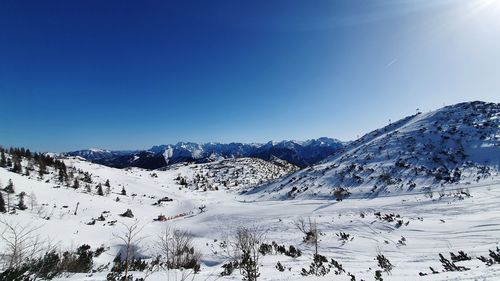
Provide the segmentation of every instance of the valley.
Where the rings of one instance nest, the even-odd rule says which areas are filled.
[[[343,150],[303,169],[277,157],[267,160],[249,157],[233,157],[200,163],[183,162],[152,170],[134,167],[115,168],[93,163],[79,156],[60,155],[35,157],[23,150],[5,150],[5,166],[0,168],[1,192],[7,208],[0,216],[2,268],[9,268],[9,260],[22,268],[24,262],[39,259],[47,263],[47,253],[64,256],[92,253],[90,269],[63,270],[48,278],[44,270],[8,273],[56,280],[120,280],[124,274],[122,270],[124,253],[129,253],[132,280],[241,280],[246,272],[234,262],[250,264],[239,254],[235,238],[243,230],[257,238],[255,268],[259,280],[494,280],[500,278],[500,217],[499,134],[500,108],[498,104],[466,103],[408,117],[347,144]],[[176,229],[189,234],[189,248],[179,256],[192,258],[195,264],[176,266],[167,259],[163,267],[153,263],[163,259],[161,251],[162,233],[174,235]],[[28,239],[19,245],[24,251],[12,253],[9,242],[22,232]],[[123,234],[135,227],[132,244],[123,243]],[[4,271],[0,280],[12,279]]]

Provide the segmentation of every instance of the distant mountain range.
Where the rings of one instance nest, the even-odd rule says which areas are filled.
[[[114,151],[98,149],[91,149],[68,152],[62,154],[66,156],[78,156],[92,162],[116,168],[137,167],[148,169],[156,169],[179,163],[205,163],[232,158],[252,157],[264,160],[271,160],[275,158],[281,159],[300,167],[306,167],[317,163],[325,158],[341,151],[346,144],[345,143],[335,139],[323,137],[324,138],[313,139],[305,141],[292,141],[270,142],[264,144],[246,143],[204,143],[180,142],[174,145],[161,145],[155,146],[148,150],[122,151]]]
[[[383,128],[375,130],[352,142],[346,144],[342,152],[333,155],[319,163],[290,175],[275,183],[255,189],[252,193],[260,194],[265,197],[281,199],[319,197],[326,198],[335,196],[335,192],[342,188],[349,192],[363,196],[414,191],[419,192],[430,192],[445,185],[466,184],[500,177],[500,103],[468,102],[445,107],[428,113],[421,113],[404,118]]]

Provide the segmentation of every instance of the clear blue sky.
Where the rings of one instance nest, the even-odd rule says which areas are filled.
[[[325,136],[348,140],[415,112],[416,107],[425,111],[461,101],[478,100],[500,102],[500,1],[491,0],[295,1],[270,0],[256,1],[121,1],[40,1],[7,0],[0,3],[0,144],[22,146],[41,151],[64,151],[92,147],[115,149],[147,148],[153,145],[180,141],[261,142],[271,140],[315,138]]]

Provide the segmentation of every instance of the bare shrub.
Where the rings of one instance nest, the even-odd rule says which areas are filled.
[[[196,251],[193,245],[193,234],[187,231],[176,229],[166,228],[162,234],[158,238],[156,245],[159,250],[160,259],[168,269],[191,269],[195,272],[199,272],[200,266],[199,262],[202,255],[197,251]]]
[[[122,222],[124,228],[121,233],[114,234],[115,238],[121,242],[123,247],[123,251],[119,257],[121,262],[123,262],[124,281],[128,281],[129,279],[128,273],[130,266],[137,254],[137,252],[144,237],[141,236],[141,233],[144,227],[139,225],[139,221],[135,221],[134,223],[128,225]],[[124,257],[120,256],[124,254]]]
[[[309,243],[314,245],[315,249],[315,255],[319,255],[318,254],[319,234],[316,221],[311,220],[310,216],[307,221],[307,222],[303,219],[305,218],[300,218],[295,222],[295,226],[306,236],[303,238],[304,242]]]
[[[261,245],[264,241],[266,232],[254,227],[238,227],[232,236],[231,240],[228,244],[228,252],[233,264],[238,265],[240,270],[240,273],[245,281],[256,281],[260,275],[259,270],[259,264],[262,254],[259,250]]]
[[[0,220],[0,225],[3,229],[0,234],[0,238],[3,242],[4,248],[0,252],[0,267],[4,269],[9,269],[18,267],[28,260],[34,259],[44,253],[45,250],[44,243],[37,232],[42,226],[23,225],[19,223],[13,223],[6,220]]]

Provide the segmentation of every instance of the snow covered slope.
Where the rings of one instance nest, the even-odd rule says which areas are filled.
[[[61,275],[56,280],[104,281],[112,266],[114,258],[123,246],[115,235],[134,222],[139,222],[144,228],[141,234],[144,238],[138,251],[144,257],[155,255],[157,236],[169,226],[193,232],[195,245],[202,255],[200,272],[188,280],[242,280],[237,270],[229,276],[221,276],[222,266],[229,259],[218,252],[220,244],[239,226],[254,226],[266,231],[265,242],[288,246],[292,245],[303,253],[296,258],[276,253],[265,255],[260,260],[260,280],[352,280],[348,273],[358,280],[373,280],[378,269],[376,255],[383,254],[393,266],[390,274],[382,272],[383,280],[498,280],[500,276],[500,264],[487,265],[476,258],[483,256],[488,257],[489,252],[499,246],[500,226],[496,219],[500,216],[500,182],[459,184],[443,192],[387,196],[370,199],[348,199],[341,202],[322,200],[250,201],[249,197],[230,190],[222,189],[205,192],[201,189],[184,188],[177,182],[178,174],[189,174],[190,165],[173,167],[164,171],[148,171],[136,168],[116,169],[72,158],[65,160],[69,172],[81,179],[79,189],[59,183],[57,171],[49,167],[42,180],[35,172],[25,176],[0,167],[0,178],[4,187],[10,178],[15,186],[15,193],[10,196],[15,206],[21,193],[25,192],[28,209],[11,211],[0,215],[1,220],[15,224],[37,226],[36,232],[43,239],[48,238],[61,251],[73,249],[83,244],[89,244],[94,250],[101,246],[105,253],[94,259],[93,272]],[[335,275],[334,269],[324,277],[302,276],[302,268],[309,269],[315,247],[303,242],[303,235],[296,227],[296,220],[309,217],[317,222],[320,233],[319,253],[329,259],[334,259],[344,270]],[[456,254],[462,250],[471,260],[454,261],[455,266],[466,267],[466,271],[446,271],[438,254],[451,261],[450,252]],[[148,281],[181,280],[181,272],[173,270],[166,272],[160,271],[148,276]],[[95,186],[103,183],[110,181],[110,189],[99,196]],[[133,218],[119,216],[128,209],[133,212]],[[208,165],[203,164],[194,169],[202,172]],[[165,215],[167,221],[154,221],[161,215]],[[131,272],[136,277],[144,276],[145,272]],[[90,175],[91,184],[83,181],[85,175]],[[280,271],[276,268],[278,261],[286,270]],[[6,245],[0,241],[0,254]],[[28,163],[24,161],[22,166],[27,167]],[[218,165],[225,166],[223,160]]]
[[[256,158],[238,158],[236,159],[227,159],[201,164],[178,164],[170,166],[162,170],[174,173],[177,173],[176,181],[183,186],[195,190],[212,190],[227,189],[240,191],[244,191],[252,187],[266,183],[281,178],[298,170],[298,167],[285,161],[276,158],[271,161],[266,161]]]
[[[279,182],[254,190],[253,193],[269,198],[333,197],[335,190],[346,189],[354,195],[374,197],[383,194],[398,192],[424,192],[448,185],[477,182],[498,177],[500,169],[500,103],[469,102],[445,107],[435,111],[407,117],[383,128],[374,131],[347,145],[342,152],[328,158],[321,163],[291,175]]]
[[[373,280],[377,275],[387,281],[427,280],[500,280],[500,179],[498,175],[499,147],[499,105],[476,102],[455,105],[432,112],[408,117],[384,128],[370,133],[348,145],[342,154],[332,156],[316,166],[288,175],[297,168],[279,159],[268,161],[251,158],[224,159],[200,164],[178,164],[154,171],[137,168],[117,169],[89,162],[77,157],[63,159],[65,167],[48,158],[46,168],[36,157],[13,157],[7,153],[5,164],[0,154],[0,172],[1,192],[8,205],[8,211],[0,214],[0,270],[9,244],[1,236],[9,232],[5,223],[21,228],[32,229],[39,242],[47,241],[58,252],[73,250],[83,244],[88,244],[92,250],[102,249],[103,254],[93,257],[92,269],[85,273],[66,273],[58,275],[56,280],[87,281],[104,281],[112,269],[115,257],[125,246],[116,236],[133,223],[144,227],[141,232],[142,241],[136,249],[137,256],[147,261],[158,253],[158,236],[168,227],[192,231],[195,247],[201,254],[201,271],[188,280],[242,280],[238,270],[227,276],[222,276],[222,266],[230,260],[222,249],[238,227],[254,227],[266,232],[262,242],[298,249],[302,255],[289,256],[273,250],[259,259],[260,280]],[[318,253],[326,258],[328,270],[325,276],[306,276],[302,273],[310,269],[315,247],[304,241],[304,235],[297,227],[297,221],[309,218],[317,223],[319,234]],[[147,277],[147,281],[184,280],[179,270],[160,270],[156,272],[130,272],[136,277]],[[353,195],[341,201],[331,200],[332,190],[339,187],[347,188]],[[391,264],[387,272],[380,267],[381,255],[383,264]],[[251,192],[240,193],[258,184],[264,184]],[[5,189],[11,180],[13,184],[12,193]],[[273,199],[296,198],[301,200],[268,200]]]

